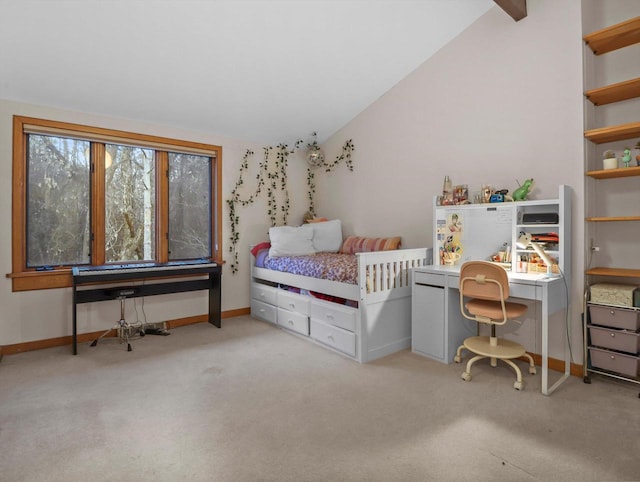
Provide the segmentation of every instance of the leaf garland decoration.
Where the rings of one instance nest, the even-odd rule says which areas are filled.
[[[226,202],[229,209],[229,217],[231,233],[229,251],[232,255],[233,260],[230,265],[232,274],[237,274],[239,265],[237,248],[240,238],[239,229],[240,219],[237,208],[253,204],[266,189],[267,196],[267,215],[272,226],[276,226],[280,216],[281,224],[286,226],[290,208],[290,201],[287,172],[289,156],[295,152],[304,142],[299,139],[291,150],[287,144],[282,143],[275,147],[271,146],[263,147],[263,157],[258,166],[258,172],[256,176],[256,186],[250,195],[244,197],[239,193],[245,186],[245,179],[248,175],[250,159],[255,153],[248,148],[242,159],[238,178],[229,198]],[[348,140],[343,147],[342,152],[332,163],[323,162],[319,167],[324,168],[326,172],[330,172],[343,161],[349,170],[353,171],[352,153],[355,149],[352,140]],[[308,167],[307,182],[308,188],[309,210],[314,216],[315,175],[312,167]],[[272,169],[270,169],[269,160],[273,151],[275,151],[275,161]],[[313,132],[314,141],[306,146],[310,147],[318,145],[315,139],[317,133]],[[280,204],[276,193],[279,189],[282,194],[282,200]]]

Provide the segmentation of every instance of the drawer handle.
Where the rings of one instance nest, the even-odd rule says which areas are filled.
[[[615,337],[615,333],[610,333],[610,335],[613,339]]]
[[[611,360],[615,360],[615,356],[613,355],[610,356]]]
[[[293,320],[289,319],[288,322],[291,326],[292,325],[294,324]]]
[[[334,341],[335,341],[333,336],[332,335],[328,335],[327,338],[329,340],[333,342]]]
[[[295,303],[289,303],[289,305],[291,308],[295,308]]]
[[[615,315],[615,311],[614,310],[610,310],[610,314],[613,315]]]
[[[328,313],[326,315],[327,320],[328,319],[333,320],[334,318],[332,314]]]
[[[264,309],[260,309],[259,311],[260,313],[264,313],[266,311]]]

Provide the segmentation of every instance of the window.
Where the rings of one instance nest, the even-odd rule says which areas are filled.
[[[207,222],[207,213],[211,213],[211,198],[210,194],[211,174],[210,159],[202,156],[174,153],[168,153],[169,170],[169,253],[172,259],[184,259],[204,257],[211,250],[211,224]]]
[[[13,291],[71,286],[71,266],[116,264],[209,258],[220,262],[221,232],[221,148],[217,146],[45,120],[14,116],[12,243]]]
[[[108,263],[134,261],[147,261],[155,259],[155,162],[153,149],[107,144],[105,156],[105,187],[104,191],[105,207],[105,261]]]
[[[27,164],[27,180],[26,267],[33,267],[47,265],[51,266],[89,263],[89,250],[90,228],[89,224],[90,190],[90,169],[89,142],[67,138],[39,135],[28,135]]]

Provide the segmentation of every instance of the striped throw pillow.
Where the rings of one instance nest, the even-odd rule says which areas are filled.
[[[379,238],[372,238],[352,236],[348,236],[344,241],[340,250],[340,253],[349,254],[354,254],[360,252],[382,251],[399,249],[401,245],[401,237]]]

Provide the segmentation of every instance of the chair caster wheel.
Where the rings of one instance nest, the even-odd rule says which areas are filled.
[[[465,381],[470,381],[471,379],[471,374],[467,372],[463,372],[461,376],[461,378]]]
[[[523,386],[523,383],[520,381],[516,381],[514,384],[514,388],[519,391],[522,390]]]
[[[455,356],[454,357],[454,362],[456,363],[460,363],[461,361],[461,357],[457,355]]]
[[[535,367],[529,367],[529,372],[530,374],[535,375],[537,372]]]

